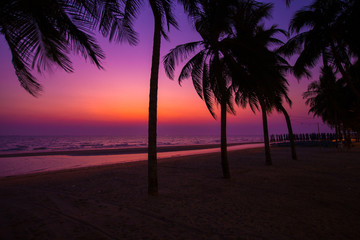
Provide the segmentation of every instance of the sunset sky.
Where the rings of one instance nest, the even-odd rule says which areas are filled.
[[[79,56],[72,57],[75,71],[69,74],[55,67],[50,71],[36,75],[44,90],[38,98],[34,98],[23,89],[17,80],[11,61],[11,54],[2,35],[0,39],[0,135],[143,135],[147,134],[148,101],[153,29],[153,21],[149,7],[144,7],[134,25],[140,36],[138,46],[132,47],[127,44],[109,43],[107,39],[98,36],[98,41],[106,54],[106,58],[103,63],[105,70],[99,70]],[[214,120],[209,113],[201,99],[197,96],[190,79],[184,82],[180,88],[178,82],[167,79],[162,64],[160,65],[158,107],[158,135],[215,135],[220,133],[220,119]],[[302,94],[306,89],[311,80],[301,79],[299,83],[293,76],[289,75],[288,79],[290,84],[290,97],[293,102],[292,110],[288,108],[293,121],[293,126],[295,133],[317,131],[317,124],[320,123],[320,130],[328,131],[327,127],[318,119],[312,119],[312,115],[308,115],[308,108],[302,98]],[[262,135],[261,113],[253,114],[250,109],[236,108],[237,115],[229,117],[228,135]],[[175,12],[181,30],[171,29],[170,35],[170,42],[162,41],[161,57],[176,45],[201,39],[191,26],[183,12],[182,7],[176,7]],[[274,18],[269,22],[278,24],[282,28],[287,29],[289,20],[294,11],[311,2],[295,0],[290,9],[285,7],[285,0],[275,0]],[[283,116],[273,113],[269,120],[269,127],[270,133],[286,133],[286,124]],[[317,70],[313,70],[314,80],[318,75]]]

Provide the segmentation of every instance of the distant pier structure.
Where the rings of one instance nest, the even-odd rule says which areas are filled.
[[[307,142],[308,141],[321,141],[332,142],[343,138],[339,136],[338,136],[334,133],[303,133],[299,134],[294,134],[295,141]],[[286,142],[290,141],[289,134],[274,134],[270,136],[270,141],[274,143],[279,142]],[[353,137],[356,142],[360,142],[359,136],[358,134],[354,134]]]
[[[316,133],[303,133],[301,134],[294,134],[294,137],[295,141],[309,141],[328,140],[335,140],[335,134],[325,133],[320,134]],[[290,140],[289,135],[290,134],[278,134],[274,135],[271,135],[270,140],[272,142],[285,142]]]

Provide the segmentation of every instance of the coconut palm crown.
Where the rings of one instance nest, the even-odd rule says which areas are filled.
[[[232,102],[231,78],[229,70],[221,50],[221,40],[232,32],[230,17],[233,14],[235,1],[229,0],[226,1],[212,0],[199,1],[198,12],[192,15],[195,28],[203,40],[179,45],[172,49],[164,58],[164,63],[165,71],[170,79],[174,79],[175,66],[192,55],[193,55],[184,65],[179,75],[178,80],[180,86],[184,79],[191,77],[195,90],[201,99],[203,99],[211,115],[216,118],[214,110],[214,104],[220,104],[221,112],[221,140],[222,168],[224,178],[230,178],[230,174],[227,157],[226,142],[226,112],[234,113]]]
[[[276,25],[266,28],[263,21],[271,16],[272,4],[265,4],[249,0],[247,1],[239,1],[237,7],[237,11],[234,17],[234,31],[232,35],[224,39],[223,43],[229,46],[224,54],[226,56],[232,56],[227,58],[233,76],[232,85],[236,94],[236,103],[243,107],[249,106],[253,112],[261,108],[263,119],[266,164],[271,165],[270,145],[269,145],[267,121],[267,115],[279,102],[283,98],[289,100],[287,96],[287,81],[284,75],[289,68],[287,61],[276,51],[273,48],[283,43],[274,36],[277,34],[287,34],[284,30],[279,29]]]

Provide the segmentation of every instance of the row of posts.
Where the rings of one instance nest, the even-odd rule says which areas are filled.
[[[326,141],[330,142],[342,139],[342,135],[341,137],[334,133],[304,133],[300,134],[294,134],[294,137],[295,141]],[[270,141],[273,142],[285,142],[290,140],[289,135],[290,134],[277,134],[275,135],[271,135],[270,137]],[[353,134],[352,137],[356,142],[360,142],[360,134]]]

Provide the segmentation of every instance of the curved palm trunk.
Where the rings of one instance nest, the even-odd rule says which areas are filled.
[[[335,136],[336,148],[340,147],[338,146],[339,140],[339,127],[337,115],[335,115]]]
[[[230,173],[229,166],[227,151],[227,145],[226,126],[226,117],[227,113],[226,108],[227,104],[226,101],[222,101],[221,104],[221,161],[223,176],[226,179],[230,179],[231,177]]]
[[[293,160],[297,160],[297,156],[296,152],[294,136],[292,129],[291,121],[289,116],[285,108],[281,105],[279,106],[282,113],[283,113],[286,120],[287,125],[288,129],[289,136],[290,142],[291,147],[292,157]]]
[[[152,61],[150,83],[149,106],[148,133],[148,195],[157,195],[158,193],[157,163],[157,146],[156,148],[157,140],[157,104],[158,82],[158,77],[160,57],[161,35],[161,17],[154,4],[152,0],[150,3],[154,16],[154,29],[153,46]]]
[[[270,151],[270,147],[268,131],[267,115],[264,101],[261,99],[259,99],[260,107],[261,107],[263,124],[264,139],[265,149],[266,165],[272,165],[272,161]]]

